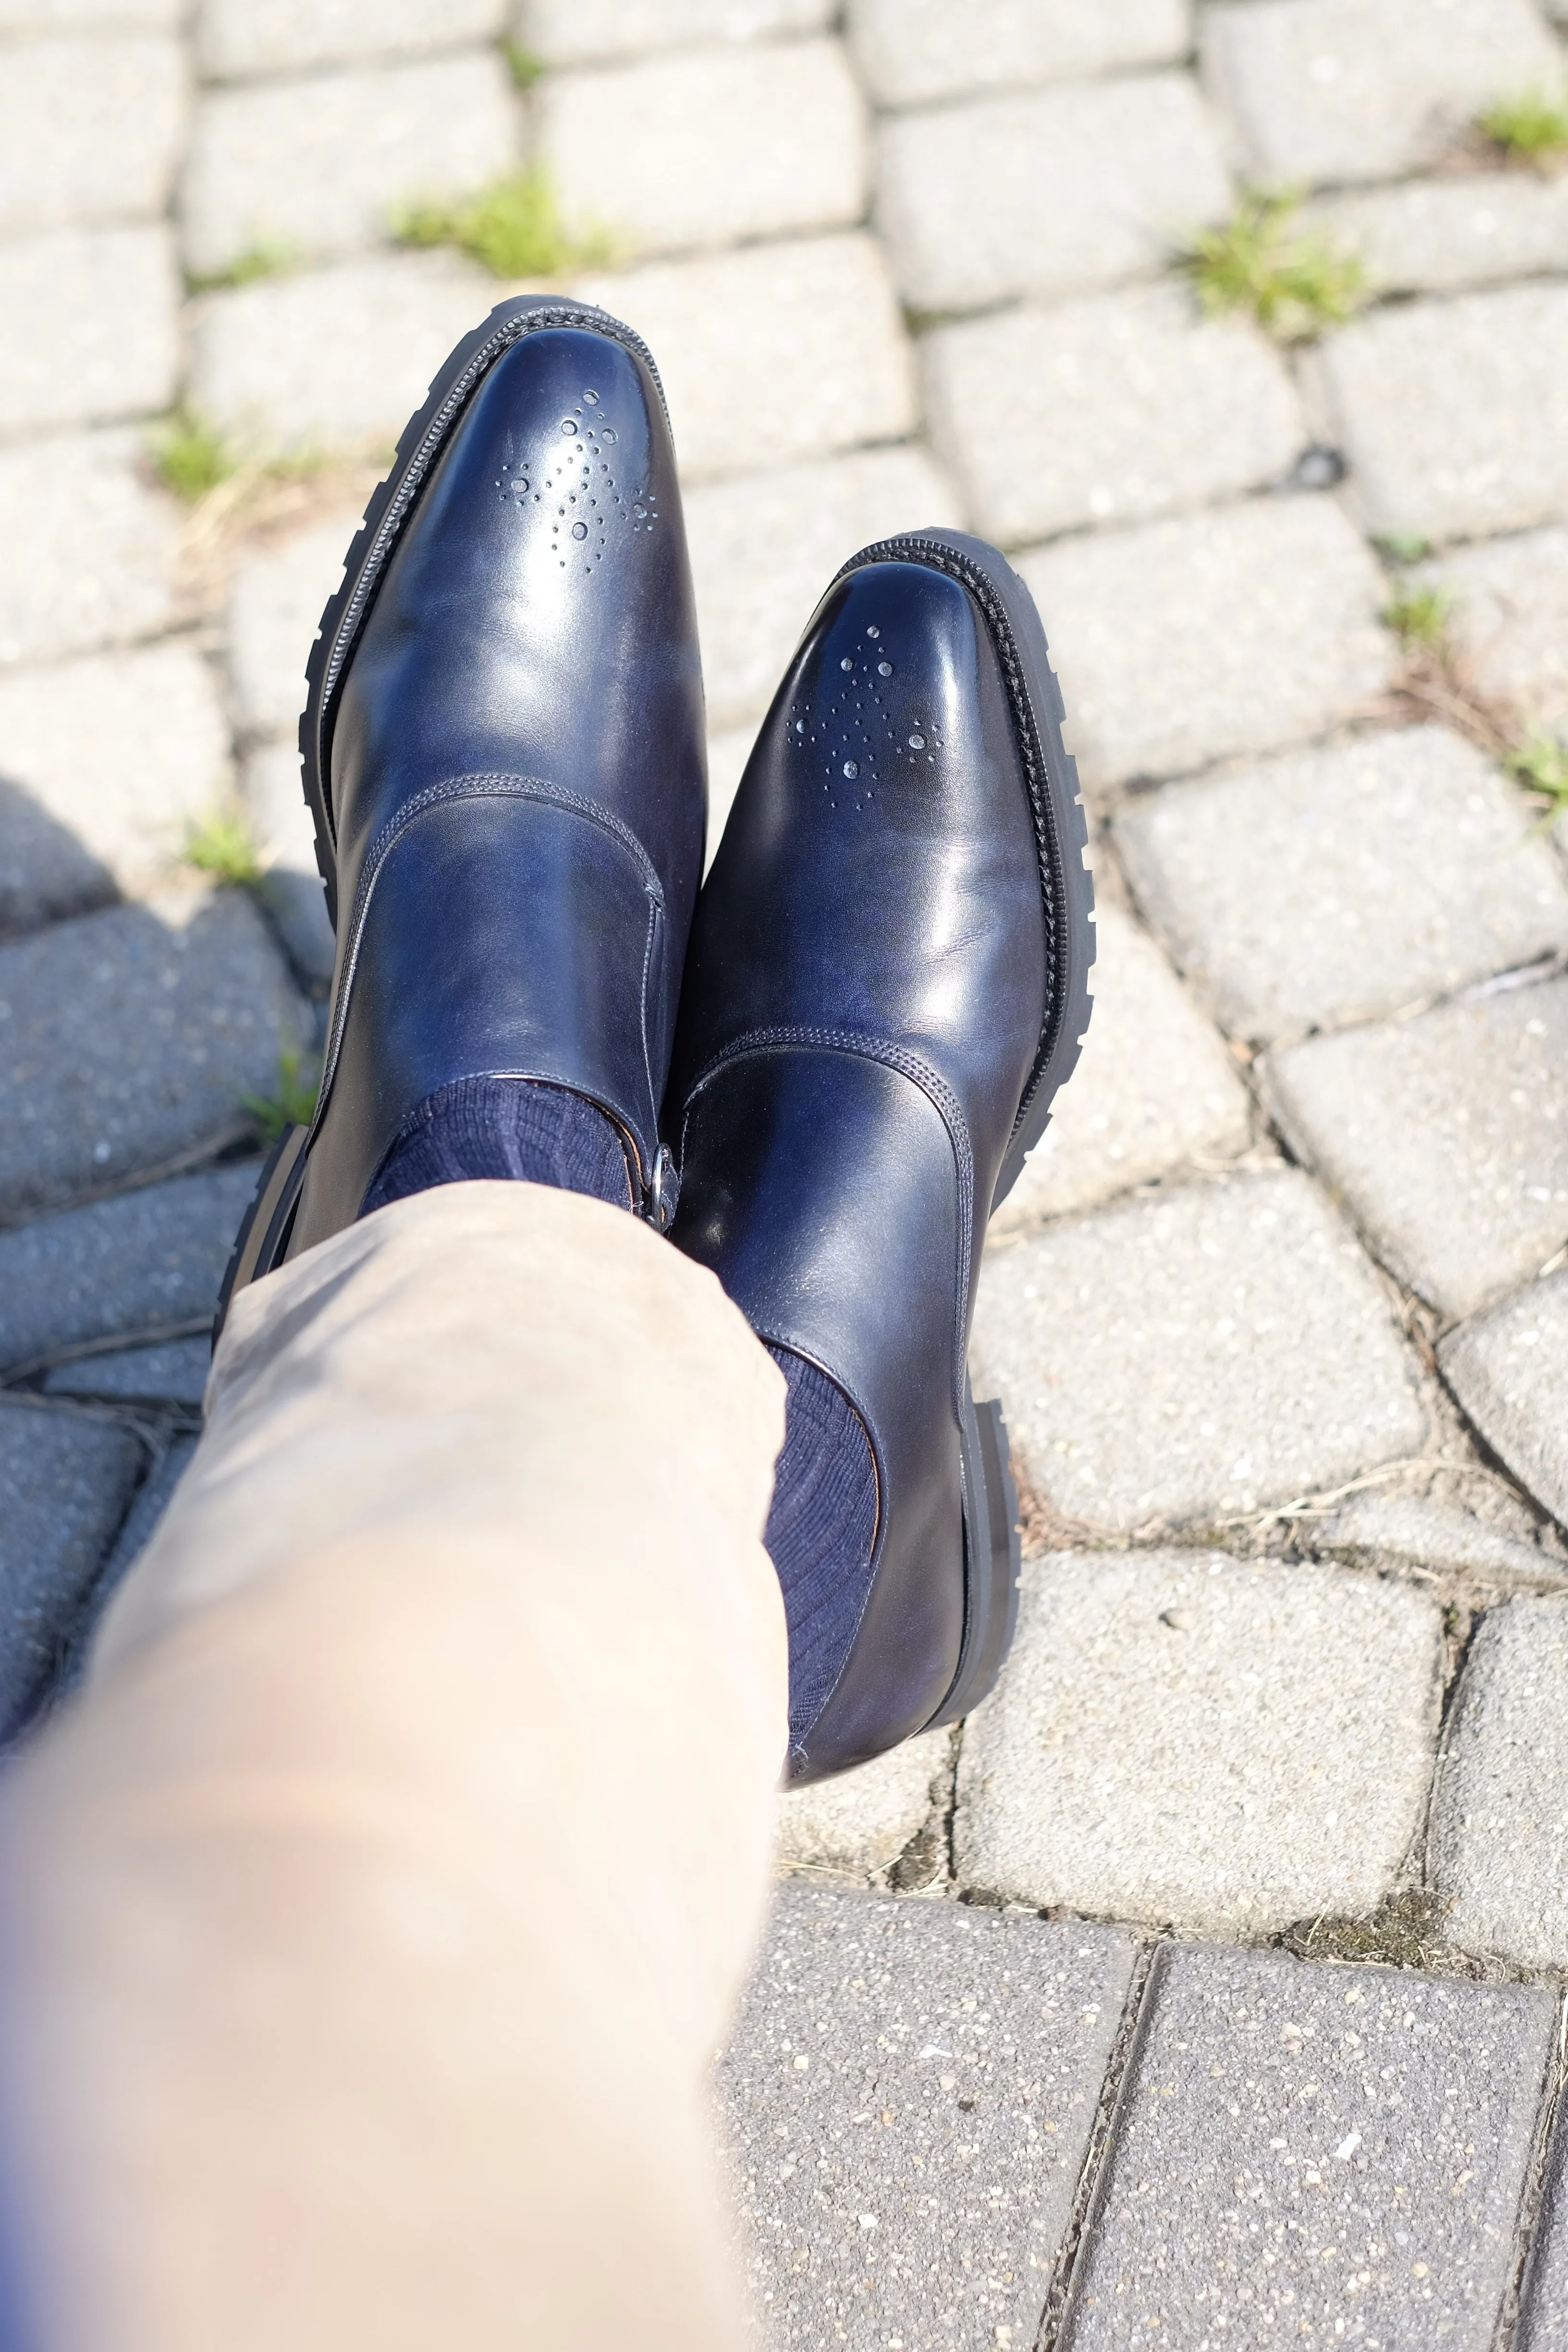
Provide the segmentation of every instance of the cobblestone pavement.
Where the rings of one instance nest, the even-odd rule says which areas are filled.
[[[211,1300],[259,1150],[255,1106],[298,1086],[318,1034],[331,954],[290,746],[305,649],[370,483],[446,348],[506,289],[469,259],[393,242],[393,212],[538,163],[584,255],[561,280],[637,324],[664,366],[687,482],[712,724],[715,833],[781,664],[831,567],[867,539],[922,521],[963,521],[1007,545],[1043,605],[1092,812],[1102,961],[1082,1072],[991,1238],[973,1336],[976,1381],[1004,1397],[1022,1476],[1026,1560],[1016,1652],[975,1720],[780,1804],[780,1898],[721,2084],[759,2328],[772,2346],[965,2352],[983,2347],[1568,2347],[1568,2127],[1558,2128],[1568,1922],[1568,870],[1500,751],[1568,725],[1568,181],[1510,163],[1472,127],[1489,105],[1563,77],[1563,33],[1521,0],[5,0],[0,9],[0,1718],[12,1733],[72,1671],[88,1613],[142,1543],[191,1451]],[[1231,214],[1247,182],[1299,184],[1320,230],[1363,257],[1372,300],[1297,346],[1196,308],[1173,247]],[[240,468],[182,504],[150,454],[177,413],[164,463],[199,491],[216,430]],[[260,864],[237,887],[213,820],[239,812]]]

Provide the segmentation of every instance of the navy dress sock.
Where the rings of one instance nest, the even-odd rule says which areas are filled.
[[[363,1216],[405,1197],[443,1183],[477,1180],[528,1181],[587,1194],[630,1210],[636,1202],[627,1156],[619,1130],[595,1105],[567,1088],[510,1077],[484,1076],[458,1080],[426,1097],[405,1119],[366,1193],[360,1213]]]
[[[764,1541],[782,1587],[788,1629],[791,1746],[802,1743],[832,1691],[857,1631],[868,1592],[878,1513],[878,1477],[862,1420],[842,1391],[814,1365],[785,1349],[768,1346],[788,1385],[785,1440],[779,1459]]]

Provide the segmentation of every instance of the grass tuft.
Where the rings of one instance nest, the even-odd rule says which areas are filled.
[[[1388,533],[1375,536],[1373,542],[1382,555],[1390,562],[1401,565],[1412,564],[1426,559],[1432,551],[1431,541],[1420,534],[1404,533]]]
[[[503,58],[518,90],[527,92],[546,70],[544,60],[523,45],[513,40],[506,40],[501,44]]]
[[[1507,770],[1527,790],[1548,803],[1550,812],[1568,807],[1568,742],[1542,730],[1531,732],[1504,757]]]
[[[452,246],[464,252],[500,278],[552,278],[576,267],[605,265],[615,257],[614,241],[601,229],[573,233],[563,226],[549,175],[536,168],[498,181],[471,197],[446,203],[426,202],[407,207],[393,222],[399,241],[418,247]]]
[[[192,294],[240,287],[270,277],[285,274],[298,266],[299,255],[294,247],[283,243],[259,242],[247,248],[224,268],[209,273],[187,273],[187,288]]]
[[[174,494],[188,504],[195,504],[239,470],[240,457],[222,434],[189,408],[182,407],[153,435],[151,445],[153,463],[160,478]]]
[[[188,828],[184,854],[184,862],[228,887],[248,887],[260,880],[261,869],[250,832],[242,816],[229,812],[217,812]]]
[[[1523,162],[1541,163],[1568,156],[1568,91],[1540,87],[1499,100],[1478,120],[1480,131],[1511,157]]]
[[[1439,584],[1399,583],[1381,615],[1385,625],[1394,632],[1406,650],[1439,648],[1443,644],[1453,601],[1451,592]]]
[[[1338,250],[1325,236],[1290,226],[1300,199],[1294,193],[1245,190],[1229,222],[1198,233],[1180,257],[1204,309],[1211,313],[1247,310],[1270,335],[1281,342],[1302,341],[1353,315],[1366,296],[1364,270],[1356,257]]]
[[[289,1127],[308,1125],[314,1113],[320,1076],[297,1049],[284,1048],[279,1053],[277,1094],[268,1097],[247,1094],[241,1097],[242,1107],[250,1116],[265,1141],[276,1142]]]

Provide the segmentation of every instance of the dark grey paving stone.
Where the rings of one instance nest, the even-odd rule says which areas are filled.
[[[733,2152],[743,2250],[755,2314],[769,2346],[853,2352],[945,2352],[945,2347],[1032,2343],[1065,2231],[1136,1952],[1123,1931],[925,1901],[787,1885],[778,1890],[769,1933],[721,2071],[721,2097]]]
[[[122,1333],[154,1331],[211,1315],[237,1229],[254,1192],[259,1163],[248,1160],[201,1174],[179,1178],[0,1234],[0,1369],[15,1368],[74,1345]]]
[[[83,916],[0,949],[0,1215],[53,1207],[233,1136],[243,1129],[245,1095],[271,1096],[277,1089],[280,1045],[300,1046],[306,1036],[304,1008],[264,919],[242,892],[220,891]]]
[[[1568,2103],[1560,2103],[1553,2133],[1545,2198],[1533,2244],[1531,2266],[1525,2280],[1521,2316],[1514,2339],[1513,2352],[1559,2352],[1568,2341]]]
[[[111,901],[118,894],[110,868],[13,777],[0,773],[0,932],[20,932],[59,916],[76,914]]]
[[[323,992],[330,988],[336,960],[336,939],[327,910],[320,875],[276,865],[263,876],[258,890],[298,977],[313,992]]]
[[[49,1689],[49,1699],[58,1704],[79,1681],[95,1629],[115,1591],[153,1536],[194,1454],[198,1442],[195,1434],[177,1437],[151,1470],[136,1494],[110,1552],[89,1591],[56,1678]]]
[[[1062,2352],[1156,2343],[1172,2352],[1301,2341],[1390,2352],[1487,2352],[1511,2273],[1517,2221],[1554,2022],[1552,1996],[1541,1988],[1480,1985],[1394,1970],[1307,1964],[1277,1953],[1168,1947],[1160,1958]]]
[[[142,1444],[129,1432],[103,1419],[58,1408],[0,1400],[0,1741],[12,1738],[25,1723],[64,1658],[96,1576],[115,1535],[144,1458]]]
[[[210,1339],[203,1336],[124,1350],[116,1350],[78,1359],[58,1367],[42,1383],[45,1393],[55,1395],[166,1402],[195,1407],[201,1405],[211,1357]]]

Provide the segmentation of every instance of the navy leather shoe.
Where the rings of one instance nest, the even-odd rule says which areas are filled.
[[[653,360],[633,331],[594,310],[532,298],[505,302],[451,354],[372,502],[312,653],[300,746],[321,866],[339,936],[331,1020],[314,1123],[287,1134],[268,1164],[224,1294],[351,1223],[405,1118],[437,1090],[467,1077],[521,1076],[574,1090],[608,1115],[621,1133],[643,1212],[662,1225],[671,1201],[658,1129],[689,923],[702,867],[706,808],[703,709],[694,607],[668,420]]]
[[[987,1217],[1016,1177],[1077,1058],[1089,1017],[1092,894],[1076,772],[1060,741],[1061,701],[1033,600],[1000,553],[976,539],[937,529],[877,543],[847,564],[816,612],[754,748],[699,905],[688,958],[665,1129],[681,1170],[675,1243],[714,1271],[761,1338],[812,1361],[848,1396],[866,1427],[878,1478],[877,1523],[867,1601],[815,1721],[793,1720],[790,1780],[809,1780],[865,1760],[921,1728],[961,1717],[994,1684],[1017,1607],[1016,1506],[999,1407],[973,1402],[964,1365],[975,1278]]]

